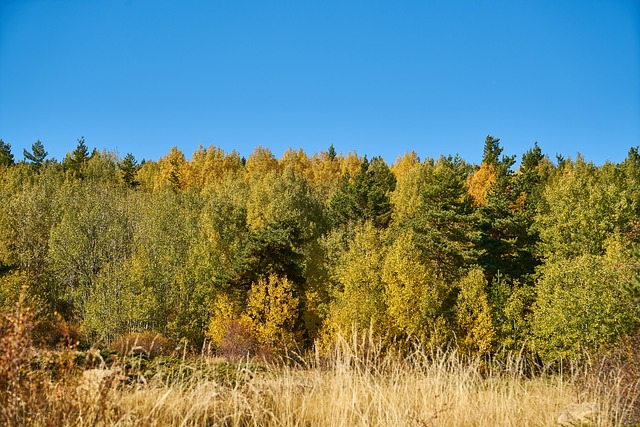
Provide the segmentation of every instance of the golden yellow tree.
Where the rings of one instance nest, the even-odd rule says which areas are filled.
[[[420,164],[420,160],[414,150],[410,152],[406,152],[403,156],[398,156],[394,165],[390,167],[391,171],[397,179],[399,179],[412,169],[416,164]]]
[[[290,148],[285,151],[281,159],[279,160],[280,170],[284,170],[288,168],[292,168],[296,175],[305,177],[308,179],[312,175],[311,160],[301,148],[297,150]]]
[[[174,146],[167,155],[163,157],[158,161],[159,171],[155,178],[154,187],[154,191],[167,187],[175,189],[181,189],[188,184],[187,179],[190,174],[188,170],[190,166],[186,160],[184,155],[178,148]]]
[[[340,165],[342,177],[348,173],[352,179],[360,170],[364,159],[358,156],[356,151],[353,152],[349,152],[346,157],[339,156],[341,167]]]
[[[247,181],[260,180],[266,175],[271,172],[279,173],[281,169],[277,159],[274,156],[268,147],[257,146],[247,160],[245,166],[245,178]]]
[[[294,284],[286,278],[272,274],[267,279],[261,278],[252,286],[248,296],[246,311],[243,317],[244,323],[250,326],[255,333],[261,347],[275,353],[282,353],[288,350],[295,349],[300,343],[300,335],[296,329],[296,325],[299,314],[299,299],[295,294]]]
[[[237,174],[242,170],[242,163],[239,154],[235,151],[227,154],[220,148],[213,146],[205,148],[200,145],[193,155],[190,167],[188,171],[189,176],[188,181],[190,185],[200,189],[211,183],[219,183],[224,177]]]
[[[340,158],[336,155],[334,151],[329,152],[325,151],[321,151],[315,154],[311,159],[311,168],[307,178],[310,184],[317,193],[319,193],[324,200],[328,200],[337,187],[342,175],[341,169]]]
[[[496,182],[498,170],[494,164],[482,163],[482,165],[471,175],[467,178],[468,194],[471,196],[475,206],[487,206],[487,194],[492,185]]]

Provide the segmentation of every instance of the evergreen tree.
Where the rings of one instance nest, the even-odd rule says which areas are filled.
[[[26,160],[32,163],[34,167],[39,168],[44,162],[48,154],[45,150],[43,145],[41,141],[37,140],[32,146],[32,151],[28,152],[26,149],[22,151]]]
[[[134,188],[140,184],[136,179],[136,174],[140,167],[137,162],[133,154],[129,153],[118,163],[120,169],[122,178],[126,186]]]
[[[377,157],[370,162],[365,158],[353,180],[348,174],[344,178],[338,190],[331,200],[329,209],[334,226],[355,222],[371,221],[378,228],[383,228],[387,226],[391,218],[391,211],[390,194],[395,188],[396,180],[386,164],[381,158]]]
[[[85,177],[85,173],[84,169],[86,164],[90,158],[88,149],[86,145],[83,136],[78,141],[77,147],[69,154],[65,158],[63,162],[63,167],[65,170],[69,170],[74,177],[81,179]]]
[[[0,138],[0,166],[10,166],[14,164],[14,157],[11,151],[11,144],[6,143]]]
[[[438,276],[447,279],[456,279],[460,273],[460,269],[468,265],[475,263],[477,254],[473,246],[474,236],[474,226],[477,222],[473,212],[470,198],[467,193],[466,182],[469,171],[468,166],[458,157],[453,158],[449,156],[440,158],[433,167],[425,169],[426,173],[420,194],[420,203],[414,217],[406,225],[414,230],[416,243],[426,258],[434,263]]]

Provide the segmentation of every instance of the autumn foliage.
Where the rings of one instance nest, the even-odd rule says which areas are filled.
[[[5,161],[0,167],[0,305],[11,308],[24,284],[29,284],[25,297],[36,308],[44,323],[59,318],[71,326],[80,346],[102,345],[129,348],[129,338],[159,334],[165,347],[180,345],[193,351],[204,348],[232,358],[260,355],[276,356],[333,346],[340,337],[369,332],[386,348],[410,349],[413,345],[453,348],[472,357],[504,357],[515,350],[534,360],[552,364],[592,355],[639,330],[640,315],[634,286],[639,264],[633,249],[640,239],[637,219],[640,214],[640,154],[633,147],[625,161],[597,166],[580,157],[552,162],[535,143],[516,166],[515,156],[505,156],[499,140],[490,136],[485,141],[482,163],[474,166],[458,156],[420,159],[415,152],[407,153],[390,166],[381,158],[338,153],[333,147],[313,154],[290,148],[279,158],[266,147],[259,147],[247,157],[215,147],[199,147],[190,159],[176,147],[157,161],[138,161],[132,156],[88,150],[84,138],[61,163],[49,158],[41,143],[25,162]]]

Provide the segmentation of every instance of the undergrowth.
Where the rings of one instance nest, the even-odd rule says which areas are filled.
[[[199,355],[131,353],[132,346],[124,346],[123,354],[93,349],[83,353],[68,345],[55,352],[38,349],[33,344],[34,315],[21,298],[15,308],[0,317],[0,424],[8,426],[308,426],[488,426],[555,425],[558,414],[565,405],[578,401],[596,401],[603,409],[602,425],[617,426],[636,422],[637,396],[637,368],[627,366],[638,361],[636,353],[615,353],[593,363],[590,370],[570,369],[562,374],[539,371],[533,374],[527,362],[516,354],[499,362],[462,357],[455,352],[417,348],[409,355],[383,350],[368,336],[339,341],[328,357],[317,354],[295,355],[270,364],[254,360],[232,361]],[[638,344],[630,340],[628,349]]]

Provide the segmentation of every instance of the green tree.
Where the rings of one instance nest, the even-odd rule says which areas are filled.
[[[71,153],[67,155],[62,163],[64,169],[70,171],[72,176],[75,178],[81,179],[85,177],[86,173],[85,168],[90,157],[89,152],[84,140],[84,136],[77,140],[79,141],[76,147]]]
[[[389,339],[390,335],[390,324],[387,317],[387,310],[384,285],[382,279],[382,271],[385,253],[385,249],[379,232],[370,221],[355,227],[353,239],[347,251],[341,256],[336,269],[338,287],[333,292],[329,316],[325,323],[324,340],[330,342],[340,334],[347,336],[354,332],[371,330],[375,337]]]
[[[439,276],[447,280],[454,280],[459,277],[460,269],[475,262],[477,255],[473,245],[475,239],[474,232],[474,226],[477,221],[473,211],[470,198],[467,192],[466,181],[470,168],[458,157],[442,157],[431,167],[425,168],[424,182],[420,192],[420,204],[413,219],[407,222],[406,226],[414,231],[416,244],[422,252],[424,257],[433,263]]]
[[[331,200],[329,210],[335,226],[356,222],[370,221],[378,228],[387,227],[391,218],[391,205],[389,197],[391,192],[395,189],[396,180],[386,164],[381,158],[376,157],[370,162],[365,158],[357,174],[351,179],[351,175],[345,175],[338,190]]]
[[[437,277],[435,269],[423,262],[423,256],[413,241],[413,232],[403,232],[396,239],[386,252],[382,272],[382,276],[385,292],[385,302],[387,307],[389,320],[393,327],[391,332],[398,337],[417,339],[424,344],[441,344],[449,338],[452,332],[445,321],[445,302],[449,289],[442,280]]]
[[[127,207],[118,191],[109,186],[93,184],[68,184],[65,189],[65,196],[62,200],[62,212],[61,219],[51,230],[47,260],[53,279],[61,294],[70,304],[76,317],[83,321],[87,319],[89,307],[94,300],[98,277],[106,267],[118,269],[130,255],[131,251],[130,243],[133,236],[133,225],[127,211]],[[119,304],[114,295],[113,304]]]
[[[536,225],[540,233],[542,255],[547,258],[568,259],[586,254],[599,255],[604,254],[604,242],[617,230],[624,230],[635,219],[633,201],[621,183],[623,176],[615,165],[608,163],[599,168],[579,157],[576,161],[567,161],[563,171],[553,177],[545,188],[542,199],[539,204],[536,219]]]
[[[127,187],[134,188],[141,184],[136,179],[136,174],[140,167],[132,153],[128,153],[118,164],[123,182],[124,182]]]
[[[14,157],[11,151],[11,144],[6,143],[0,138],[0,166],[10,166],[14,164]]]
[[[570,259],[564,259],[548,262],[541,268],[533,319],[534,347],[546,361],[555,361],[566,358],[581,358],[585,352],[593,354],[606,344],[614,344],[619,337],[633,331],[637,326],[638,306],[632,302],[626,288],[636,273],[635,263],[631,262],[629,251],[625,249],[619,238],[611,238],[606,241],[606,253],[599,255],[585,253]]]
[[[25,148],[23,151],[24,156],[27,161],[31,162],[35,168],[40,168],[46,160],[48,153],[44,148],[44,146],[40,140],[38,140],[32,145],[32,149],[29,153]]]

